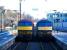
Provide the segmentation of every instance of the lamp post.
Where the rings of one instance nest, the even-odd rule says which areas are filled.
[[[19,0],[19,4],[20,8],[19,7],[20,13],[20,21],[21,19],[21,1],[23,0]]]
[[[1,14],[0,21],[0,30],[2,33],[2,29],[4,29],[4,13],[5,11],[3,7],[1,7],[0,10],[0,16]]]

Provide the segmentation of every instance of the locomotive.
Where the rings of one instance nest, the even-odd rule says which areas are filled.
[[[30,40],[32,38],[33,32],[33,27],[34,25],[32,21],[24,19],[25,20],[20,20],[18,23],[18,29],[17,27],[18,31],[18,37],[25,40]]]
[[[52,22],[51,22],[47,20],[41,20],[39,21],[38,21],[36,26],[37,28],[37,36],[40,37],[48,37],[52,35]]]

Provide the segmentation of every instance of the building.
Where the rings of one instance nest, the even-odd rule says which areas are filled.
[[[67,13],[65,13],[61,12],[63,13],[57,12],[53,13],[48,13],[47,16],[49,21],[54,22],[62,22],[67,20]]]
[[[52,22],[53,24],[53,29],[56,30],[63,31],[67,31],[67,12],[63,13],[64,12],[55,12],[53,13],[49,13],[47,14],[48,20]]]

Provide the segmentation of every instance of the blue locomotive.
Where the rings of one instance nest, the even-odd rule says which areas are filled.
[[[67,30],[67,13],[64,13],[57,12],[53,13],[48,13],[47,17],[49,18],[47,19],[53,23],[53,30],[59,31],[63,31],[66,32]]]
[[[38,21],[36,26],[37,28],[37,36],[40,37],[48,37],[52,35],[52,23],[50,21],[46,20],[41,20],[39,21]]]
[[[25,20],[20,20],[18,23],[18,29],[17,27],[18,31],[18,36],[21,38],[26,40],[27,39],[28,40],[32,38],[33,32],[33,27],[34,25],[32,21],[28,20],[27,20],[23,19]]]

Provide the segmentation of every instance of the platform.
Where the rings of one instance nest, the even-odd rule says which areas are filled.
[[[65,32],[58,32],[60,31],[56,32],[58,31],[53,31],[53,33],[52,34],[56,42],[63,50],[67,50],[67,33]]]
[[[10,35],[8,31],[4,31],[6,32],[0,32],[0,50],[7,50],[7,48],[8,48],[14,43],[16,36],[12,35]]]

